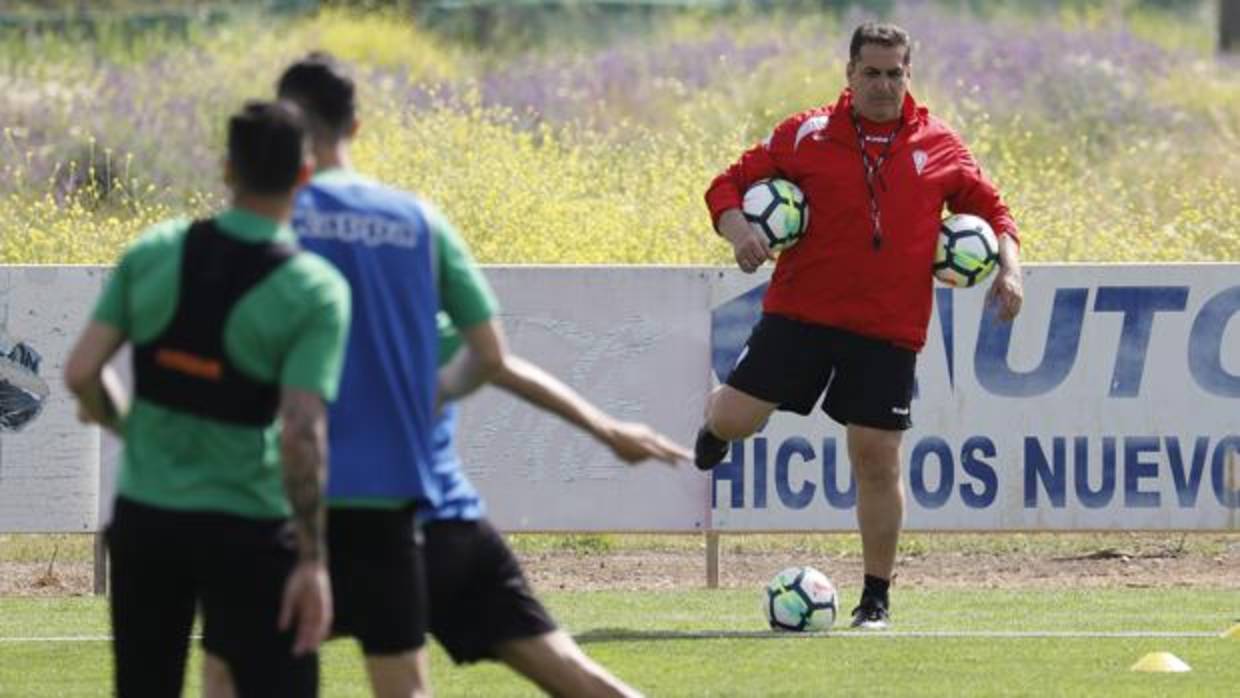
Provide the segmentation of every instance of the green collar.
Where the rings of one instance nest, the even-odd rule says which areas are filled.
[[[342,167],[333,167],[331,168],[323,169],[316,172],[313,177],[314,180],[327,181],[346,180],[360,177],[355,171]]]
[[[240,240],[252,243],[274,241],[296,243],[296,237],[291,228],[283,223],[241,208],[230,208],[214,218],[220,231]]]

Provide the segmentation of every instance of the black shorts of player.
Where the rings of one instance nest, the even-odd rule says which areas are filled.
[[[778,404],[780,409],[808,415],[823,393],[822,409],[832,419],[844,425],[853,424],[887,430],[906,430],[912,426],[910,406],[914,388],[916,352],[885,341],[834,328],[802,322],[774,314],[764,314],[753,330],[741,357],[728,378],[727,384],[753,397]]]
[[[285,583],[297,560],[291,527],[285,519],[255,519],[221,513],[183,512],[153,507],[119,496],[105,536],[110,554],[111,613],[114,639],[116,695],[121,696],[180,696],[196,607],[202,609],[204,650],[228,663],[238,696],[317,696],[318,655],[292,656],[293,633],[277,631],[278,616]]]
[[[546,610],[533,594],[514,555],[500,535],[487,520],[471,521],[432,521],[424,525],[425,548],[430,596],[430,630],[457,664],[496,658],[496,648],[504,642],[540,636],[555,630],[556,626]]]
[[[329,571],[333,590],[334,612],[333,635],[354,637],[368,656],[393,655],[415,650],[424,645],[427,625],[426,584],[421,545],[421,534],[416,524],[414,509],[409,507],[396,510],[363,508],[329,507],[327,517]]]

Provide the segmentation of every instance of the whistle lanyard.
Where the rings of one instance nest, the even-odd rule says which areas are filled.
[[[862,161],[864,178],[869,198],[872,227],[872,242],[875,250],[880,249],[882,244],[882,233],[880,219],[880,212],[874,182],[876,178],[880,187],[886,192],[887,187],[881,173],[881,169],[889,154],[892,146],[903,124],[901,119],[896,128],[887,138],[882,150],[876,159],[872,160],[867,152],[865,136],[855,112],[850,114],[857,136],[859,149]]]

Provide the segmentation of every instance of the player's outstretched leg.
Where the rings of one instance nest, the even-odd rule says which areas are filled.
[[[226,663],[221,659],[206,651],[203,656],[202,671],[202,698],[236,698],[236,691],[231,673]]]
[[[365,659],[366,668],[373,695],[377,698],[417,698],[431,695],[429,680],[429,654],[423,646],[417,650],[391,655],[367,655]]]
[[[695,465],[702,470],[709,470],[716,466],[727,456],[730,441],[745,438],[757,432],[778,405],[754,397],[728,385],[721,385],[708,396],[704,424],[699,430],[695,443]]]
[[[641,697],[641,693],[623,682],[585,654],[571,637],[562,630],[556,630],[542,635],[503,642],[495,648],[499,659],[535,683],[544,691],[553,696],[593,698],[628,698]]]

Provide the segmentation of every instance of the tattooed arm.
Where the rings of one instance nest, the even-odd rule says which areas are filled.
[[[325,515],[323,492],[326,480],[327,441],[326,408],[322,399],[316,394],[301,389],[284,388],[280,412],[282,425],[281,450],[285,490],[291,506],[298,539],[299,558],[304,561],[322,560],[324,556],[324,519]]]
[[[324,492],[327,468],[327,429],[326,408],[321,396],[308,391],[285,387],[279,414],[282,422],[281,449],[285,490],[291,506],[297,539],[298,563],[286,585],[280,616],[280,628],[286,629],[296,622],[295,654],[314,651],[327,636],[331,623],[331,596],[326,564]]]

